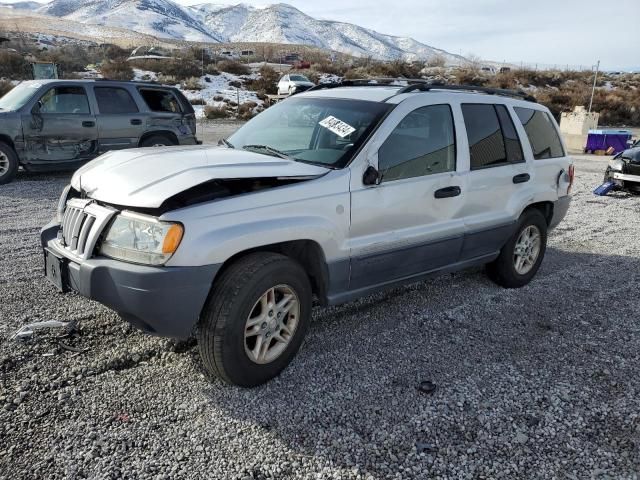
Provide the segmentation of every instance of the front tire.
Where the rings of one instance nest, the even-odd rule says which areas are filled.
[[[528,284],[536,274],[542,262],[546,250],[548,225],[545,218],[539,210],[533,208],[525,211],[518,221],[518,225],[513,235],[503,247],[499,256],[496,260],[487,265],[487,273],[490,279],[499,285],[506,288],[519,288]]]
[[[253,387],[265,383],[279,374],[287,367],[300,347],[309,325],[312,301],[311,286],[307,275],[299,264],[286,256],[274,253],[258,252],[242,258],[230,266],[215,283],[209,300],[203,312],[197,336],[201,358],[206,371],[228,383],[246,387]]]
[[[0,185],[8,183],[12,181],[16,174],[18,169],[18,158],[16,153],[11,146],[3,142],[0,142]]]

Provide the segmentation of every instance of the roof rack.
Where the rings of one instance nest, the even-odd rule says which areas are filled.
[[[379,78],[361,79],[351,79],[338,82],[319,84],[307,91],[311,91],[341,87],[363,86],[374,87],[383,87],[396,86],[401,87],[396,93],[396,95],[413,92],[426,92],[434,90],[465,91],[517,98],[532,102],[537,102],[536,98],[524,91],[518,90],[501,89],[469,85],[454,85],[431,81],[423,79],[378,77]],[[401,84],[406,82],[406,86]]]
[[[425,92],[436,90],[465,91],[517,98],[537,103],[537,100],[531,95],[523,91],[519,90],[500,89],[488,87],[484,87],[469,85],[451,85],[440,83],[412,83],[400,89],[396,94],[408,93],[416,91]]]

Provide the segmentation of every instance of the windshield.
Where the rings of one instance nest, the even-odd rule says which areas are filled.
[[[384,115],[392,106],[391,104],[358,100],[346,99],[298,97],[285,100],[267,109],[242,127],[227,140],[235,148],[242,148],[267,154],[282,154],[296,160],[334,168],[342,168],[348,164],[354,154],[377,126]]]
[[[0,99],[0,110],[7,111],[13,111],[17,110],[27,103],[38,90],[42,84],[30,82],[25,82],[16,86]]]
[[[302,75],[290,75],[290,80],[295,81],[304,81],[309,82],[309,79],[306,77]]]

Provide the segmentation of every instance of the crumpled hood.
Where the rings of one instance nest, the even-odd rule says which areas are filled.
[[[242,150],[211,146],[189,146],[187,147],[165,147],[132,149],[108,152],[83,166],[72,177],[71,184],[74,189],[84,191],[87,196],[96,200],[118,205],[147,208],[157,208],[168,198],[197,185],[217,179],[262,178],[288,178],[315,177],[327,173],[328,169],[321,167]]]

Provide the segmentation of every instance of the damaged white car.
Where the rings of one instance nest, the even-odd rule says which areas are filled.
[[[78,170],[61,196],[56,217],[41,233],[48,279],[61,291],[74,290],[115,310],[126,320],[149,333],[174,337],[196,335],[205,369],[226,382],[255,387],[279,374],[292,360],[309,328],[312,304],[335,305],[395,285],[416,281],[434,273],[485,264],[492,280],[505,287],[522,287],[535,276],[545,253],[547,232],[561,221],[568,208],[573,169],[548,110],[519,93],[435,86],[420,83],[386,86],[352,81],[338,86],[331,84],[283,101],[251,120],[221,145],[130,150],[107,153]]]

